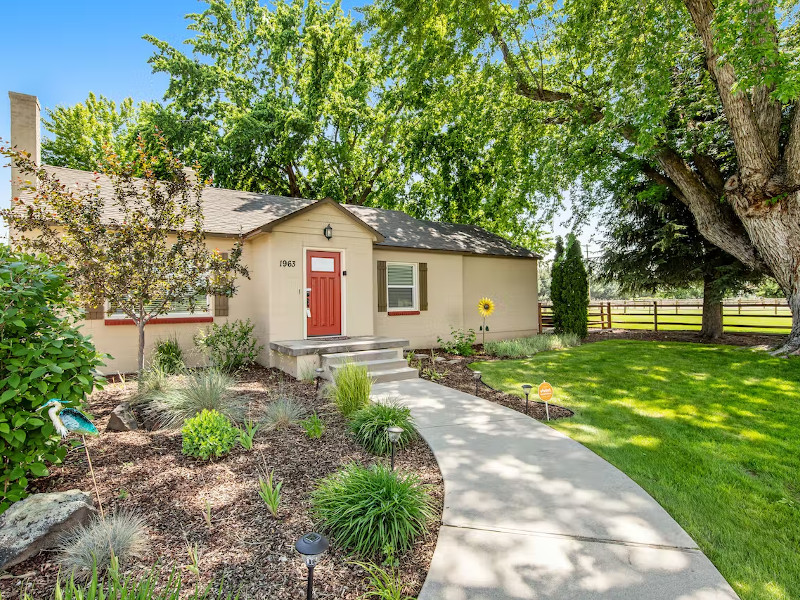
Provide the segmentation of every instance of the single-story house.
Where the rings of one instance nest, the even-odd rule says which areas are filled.
[[[451,329],[479,329],[484,324],[476,306],[482,297],[492,298],[497,308],[488,321],[487,340],[531,335],[538,332],[537,254],[475,226],[419,220],[399,211],[342,204],[327,199],[313,200],[207,187],[202,196],[208,245],[223,252],[242,234],[244,241],[243,259],[252,277],[237,282],[238,292],[233,298],[208,298],[206,311],[189,313],[178,307],[147,325],[148,351],[157,339],[175,335],[186,351],[191,351],[193,334],[208,323],[250,318],[264,350],[259,359],[262,364],[279,367],[299,377],[325,362],[321,354],[372,351],[373,371],[390,370],[405,373],[395,359],[402,358],[401,349],[437,346],[437,337],[449,339]],[[136,371],[137,336],[131,320],[99,309],[87,312],[83,331],[91,336],[99,350],[113,356],[106,367],[107,373]],[[11,92],[11,143],[40,157],[39,104],[36,97]],[[92,172],[48,166],[63,183],[91,184]]]

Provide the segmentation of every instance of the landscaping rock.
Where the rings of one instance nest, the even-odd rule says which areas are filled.
[[[96,513],[90,494],[76,489],[61,492],[35,494],[13,504],[0,517],[0,570],[22,562],[42,551],[56,546],[62,533],[87,522]]]
[[[116,407],[112,412],[106,429],[109,431],[123,432],[128,431],[138,430],[138,423],[129,403],[123,402]]]

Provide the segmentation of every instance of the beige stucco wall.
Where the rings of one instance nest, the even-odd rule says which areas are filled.
[[[306,250],[341,251],[342,255],[341,269],[347,273],[342,279],[342,334],[352,336],[373,335],[373,326],[371,296],[374,234],[339,209],[329,204],[322,204],[313,209],[275,226],[267,236],[269,247],[269,263],[258,267],[261,272],[268,273],[269,323],[266,338],[271,341],[304,339],[305,335],[305,258]],[[333,236],[330,241],[324,237],[323,230],[329,223],[333,229]],[[295,261],[295,267],[280,267],[281,260]]]
[[[479,342],[481,338],[479,328],[483,323],[477,311],[478,300],[486,295],[496,302],[496,311],[487,321],[490,330],[485,339],[496,339],[532,335],[538,332],[538,277],[537,260],[495,257],[481,257],[439,252],[376,248],[374,252],[373,279],[373,306],[376,335],[394,336],[408,339],[412,348],[437,347],[437,336],[448,340],[452,329],[475,329]],[[428,310],[416,315],[392,315],[377,312],[377,260],[418,263],[428,263]]]
[[[479,329],[483,321],[477,310],[478,301],[485,296],[493,300],[495,304],[495,312],[486,320],[489,331],[486,335],[487,340],[504,339],[532,335],[538,333],[538,282],[537,261],[532,259],[465,256],[463,262],[463,303],[464,327],[474,329],[478,335],[478,342],[482,339]]]
[[[375,335],[407,338],[412,348],[432,347],[436,345],[437,335],[446,338],[453,328],[461,328],[463,324],[463,310],[460,292],[463,286],[462,256],[454,253],[439,253],[409,250],[389,250],[376,247],[374,251],[372,303],[371,309],[375,320]],[[390,316],[387,312],[377,313],[377,260],[390,262],[427,263],[428,269],[428,311],[421,311],[419,315],[398,315]]]
[[[136,325],[106,325],[104,319],[82,321],[83,334],[91,336],[97,349],[113,356],[100,371],[106,374],[132,373],[137,371],[138,334]],[[203,364],[203,358],[194,348],[193,337],[199,329],[210,326],[210,323],[179,323],[169,324],[153,323],[145,327],[146,344],[145,349],[145,361],[149,360],[156,342],[160,339],[175,337],[183,350],[188,366]],[[215,317],[214,322],[221,323],[231,320],[249,318],[252,314],[251,304],[253,281],[242,278],[236,281],[238,290],[236,295],[229,299],[229,317]],[[208,238],[206,244],[210,249],[218,249],[222,252],[229,251],[235,240],[222,238]],[[252,246],[247,242],[243,249],[243,261],[254,273]],[[210,313],[213,315],[213,299]]]

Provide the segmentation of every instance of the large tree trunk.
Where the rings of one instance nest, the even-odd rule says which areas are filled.
[[[705,274],[704,279],[703,301],[702,324],[700,333],[700,337],[705,340],[714,340],[720,338],[723,333],[723,315],[722,294],[720,294],[716,285],[716,278],[711,274]]]

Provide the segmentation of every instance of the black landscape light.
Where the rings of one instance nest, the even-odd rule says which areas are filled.
[[[386,429],[391,443],[391,468],[394,472],[395,454],[395,449],[396,445],[399,441],[404,429],[398,426],[391,426]]]
[[[333,232],[332,226],[329,224],[324,228],[323,232],[324,236],[329,240],[332,238]]]
[[[480,371],[474,371],[473,374],[473,378],[475,382],[475,394],[477,397],[478,393],[478,387],[481,380],[482,375]]]
[[[531,390],[533,386],[529,384],[524,384],[521,386],[525,394],[526,402],[525,414],[528,415],[529,399],[529,395]]]
[[[304,535],[295,543],[295,548],[301,556],[308,569],[307,590],[306,600],[312,600],[313,590],[313,571],[322,554],[329,548],[329,542],[327,538],[321,534],[313,532]]]
[[[316,380],[315,391],[319,391],[320,383],[320,381],[323,375],[324,371],[324,369],[320,367],[319,367],[315,369],[316,375]]]

